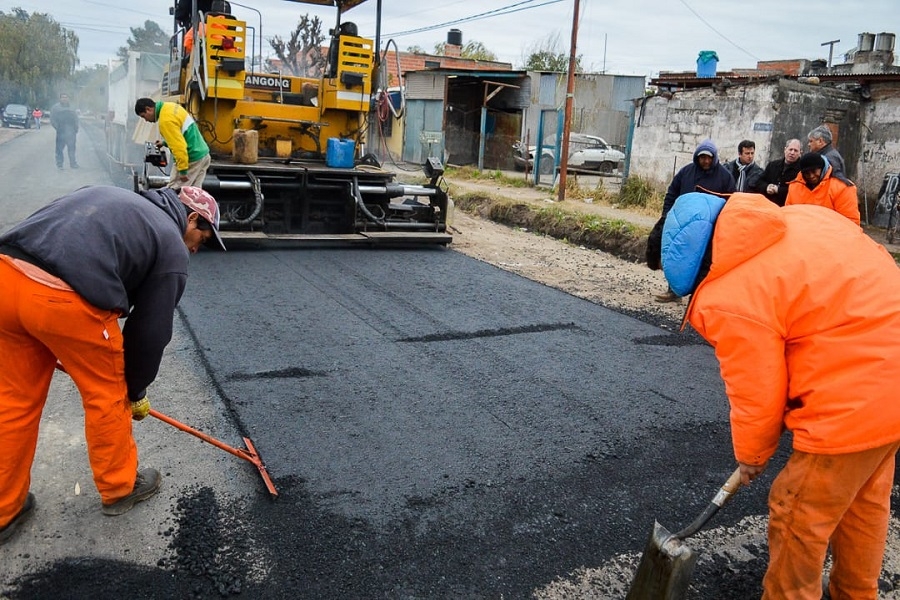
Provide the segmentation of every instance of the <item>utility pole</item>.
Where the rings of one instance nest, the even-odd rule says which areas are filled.
[[[574,0],[573,23],[572,27],[567,86],[565,105],[562,141],[560,155],[560,174],[558,188],[558,201],[565,201],[566,190],[567,169],[569,154],[570,123],[572,116],[575,81],[579,4],[579,0]]]
[[[833,48],[835,44],[841,42],[838,38],[837,40],[833,40],[828,42],[822,43],[821,46],[829,46],[829,53],[827,66],[829,70],[832,66]]]

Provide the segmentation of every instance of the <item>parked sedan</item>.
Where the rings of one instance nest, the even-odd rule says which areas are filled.
[[[625,156],[622,152],[613,148],[604,140],[597,136],[570,132],[568,166],[570,170],[581,170],[596,171],[602,174],[612,174],[624,160]],[[541,151],[540,170],[542,174],[552,174],[555,164],[555,154],[556,142],[555,134],[546,137]],[[529,147],[526,157],[523,144],[519,143],[514,146],[514,161],[518,169],[532,168],[534,156],[537,150],[535,146]]]
[[[3,127],[18,126],[26,129],[30,129],[32,121],[31,112],[25,105],[17,104],[8,104],[3,112],[2,119],[2,123]]]

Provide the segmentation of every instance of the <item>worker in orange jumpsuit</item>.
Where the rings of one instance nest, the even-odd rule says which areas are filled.
[[[186,57],[192,53],[194,42],[194,28],[190,27],[184,32],[183,43]],[[205,34],[205,25],[201,21],[197,26],[199,37],[202,39]]]
[[[35,498],[29,491],[41,415],[56,366],[60,363],[79,389],[85,414],[85,432],[89,461],[105,515],[121,515],[159,490],[161,478],[158,471],[149,467],[138,471],[137,449],[132,434],[132,420],[140,420],[150,412],[147,388],[157,375],[164,348],[172,337],[174,310],[184,290],[190,254],[206,243],[224,249],[217,230],[219,222],[217,201],[200,188],[152,190],[139,194],[117,187],[85,187],[55,200],[0,236],[0,388],[0,532],[0,545],[9,539],[34,510]],[[128,316],[120,330],[119,318]]]
[[[838,212],[807,205],[777,206],[758,194],[735,193],[726,201],[710,194],[688,193],[679,198],[668,215],[663,229],[662,266],[669,284],[678,295],[692,294],[685,318],[714,348],[729,401],[733,447],[745,486],[762,473],[775,452],[785,428],[793,433],[793,451],[783,470],[774,479],[769,496],[769,564],[763,583],[765,600],[821,600],[822,571],[830,543],[833,561],[829,585],[832,600],[875,600],[887,535],[896,452],[900,449],[900,406],[893,383],[900,381],[900,270],[886,250]]]
[[[822,206],[834,210],[843,215],[858,225],[860,224],[860,214],[858,203],[857,188],[851,181],[841,176],[835,176],[833,169],[824,155],[812,152],[804,155],[799,159],[798,164],[800,171],[795,180],[789,184],[788,193],[785,205],[808,204]]]

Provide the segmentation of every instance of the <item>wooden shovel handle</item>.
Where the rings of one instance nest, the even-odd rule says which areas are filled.
[[[733,472],[711,502],[721,508],[726,504],[740,488],[742,479],[741,475],[740,466],[738,466]]]

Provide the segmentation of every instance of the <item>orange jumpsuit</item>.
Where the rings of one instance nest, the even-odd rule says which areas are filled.
[[[712,264],[707,277],[696,287],[685,318],[715,349],[731,407],[730,416],[735,456],[740,463],[763,466],[772,457],[785,427],[793,433],[793,454],[770,488],[770,564],[764,580],[764,599],[820,600],[822,569],[830,541],[834,560],[830,583],[832,599],[875,599],[888,527],[895,455],[900,445],[900,406],[893,383],[900,381],[900,270],[884,248],[867,237],[859,227],[837,213],[803,205],[776,206],[760,195],[734,193],[718,216],[712,240]]]
[[[9,257],[0,254],[0,328],[4,347],[14,346],[16,351],[0,353],[0,429],[3,435],[0,445],[4,458],[0,463],[0,480],[6,489],[0,490],[0,528],[12,520],[24,502],[30,485],[31,469],[38,437],[38,425],[58,358],[79,388],[85,413],[85,433],[94,480],[103,502],[110,503],[129,494],[134,486],[138,460],[136,447],[132,434],[132,419],[125,378],[123,339],[118,322],[118,312],[95,308],[58,279],[49,285],[34,280],[21,271]]]
[[[802,177],[802,173],[798,173],[796,179],[790,182],[785,206],[799,204],[809,204],[821,206],[832,209],[843,215],[858,225],[860,224],[860,214],[858,205],[857,188],[833,176],[833,166],[829,165],[820,182],[813,190],[809,190]]]
[[[40,420],[56,365],[60,361],[76,385],[83,401],[86,445],[94,482],[105,505],[131,494],[136,480],[138,457],[133,435],[130,402],[145,397],[147,387],[156,377],[165,347],[171,341],[174,310],[185,288],[190,254],[183,237],[187,228],[186,209],[173,190],[148,191],[140,194],[107,185],[82,188],[53,201],[0,236],[0,457],[0,528],[4,527],[19,513],[28,494]],[[122,328],[118,320],[121,316],[128,316]]]

